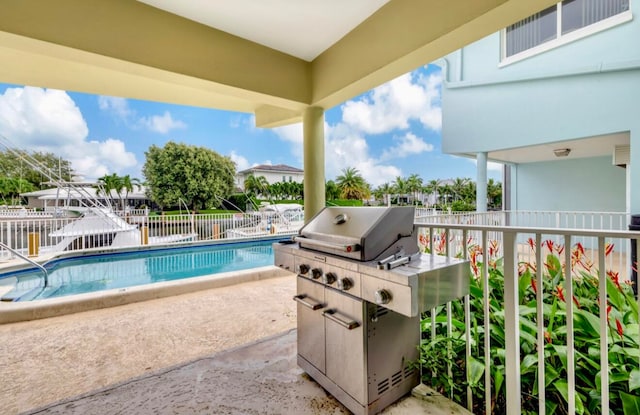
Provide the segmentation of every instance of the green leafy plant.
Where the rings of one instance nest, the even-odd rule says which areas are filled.
[[[546,240],[542,247],[547,251],[543,265],[543,287],[536,287],[536,263],[520,262],[518,287],[520,320],[521,398],[522,411],[526,414],[538,414],[538,348],[543,346],[545,359],[545,402],[547,414],[566,413],[568,397],[567,374],[567,324],[566,320],[567,300],[574,303],[575,394],[576,412],[580,414],[601,414],[601,375],[603,370],[609,371],[609,396],[611,413],[628,415],[640,413],[640,355],[638,309],[631,284],[620,282],[617,272],[607,270],[607,332],[600,333],[598,273],[582,245],[578,243],[571,248],[571,270],[573,278],[573,298],[565,298],[562,256],[565,247]],[[503,266],[501,258],[497,258],[497,242],[491,241],[486,261],[481,263],[481,250],[477,245],[469,244],[470,272],[470,331],[472,358],[467,361],[465,357],[465,330],[463,306],[461,301],[452,302],[451,327],[447,328],[447,319],[441,306],[435,310],[435,327],[431,323],[431,313],[426,313],[422,322],[422,341],[420,347],[420,360],[423,370],[423,382],[465,406],[467,401],[467,385],[472,389],[475,414],[483,414],[485,409],[484,394],[484,373],[487,367],[484,361],[484,335],[490,335],[490,351],[491,403],[492,413],[505,414],[505,354]],[[536,298],[539,294],[543,298],[544,344],[539,346],[537,338],[537,309]],[[444,234],[434,236],[432,244],[424,237],[419,241],[426,251],[442,252]],[[600,336],[608,337],[608,367],[600,367]],[[484,323],[483,298],[486,294],[489,299],[489,320]],[[483,268],[488,267],[488,293],[483,292]],[[613,250],[609,244],[605,249],[608,256]],[[530,240],[531,250],[535,245]],[[467,380],[467,365],[470,374]]]

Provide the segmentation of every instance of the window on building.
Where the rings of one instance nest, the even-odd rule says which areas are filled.
[[[623,13],[629,11],[629,0],[566,0],[531,16],[506,28],[505,33],[505,57],[509,57],[537,46],[561,38],[565,35]]]
[[[283,183],[286,182],[286,176],[283,175],[282,177],[282,181]]]
[[[292,176],[289,176],[289,182],[290,182],[294,181],[292,180]]]

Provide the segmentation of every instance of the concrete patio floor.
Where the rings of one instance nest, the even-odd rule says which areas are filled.
[[[290,299],[295,293],[295,277],[275,278],[122,306],[27,322],[0,325],[0,403],[0,413],[67,414],[293,414],[335,415],[350,413],[296,366],[295,302]],[[387,409],[385,414],[444,414],[467,413],[442,397],[436,396],[427,399],[407,398]]]

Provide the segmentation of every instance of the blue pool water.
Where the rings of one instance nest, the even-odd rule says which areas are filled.
[[[24,271],[12,274],[0,274],[0,279],[13,276],[18,279],[15,289],[7,296],[15,301],[24,301],[58,297],[76,294],[148,284],[247,269],[270,265],[274,263],[272,245],[276,240],[264,241],[153,250],[95,255],[86,257],[60,259],[46,265],[49,283],[45,288],[42,272],[35,270]]]

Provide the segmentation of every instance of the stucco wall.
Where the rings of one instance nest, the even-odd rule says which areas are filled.
[[[625,190],[625,171],[622,167],[613,166],[611,157],[594,158],[524,164],[517,165],[514,175],[515,191],[511,199],[515,203],[514,210],[586,211],[617,212],[624,212],[626,207]]]
[[[446,73],[442,96],[443,116],[443,152],[452,154],[484,152],[571,140],[620,132],[630,132],[631,155],[629,195],[631,211],[640,211],[640,48],[637,43],[640,38],[640,1],[633,1],[631,5],[634,18],[630,21],[511,64],[500,66],[500,34],[496,33],[447,56],[445,60]],[[576,192],[553,190],[557,196],[548,201],[540,200],[541,207],[533,207],[536,198],[528,199],[526,195],[519,196],[517,209],[604,210],[625,211],[625,170],[605,165],[611,163],[609,154],[596,171],[602,170],[602,175],[593,175],[594,170],[586,161],[568,160],[531,165],[523,164],[517,166],[518,178],[513,184],[522,192],[527,192],[519,186],[542,186],[545,181],[551,179],[549,172],[563,173],[567,178],[560,182],[561,175],[550,181],[559,189],[562,183],[570,184],[573,180],[586,181],[580,175],[590,176],[604,185],[604,192],[613,192],[593,198],[575,197]],[[574,172],[571,164],[583,166]],[[589,208],[584,207],[585,200],[591,200]]]

